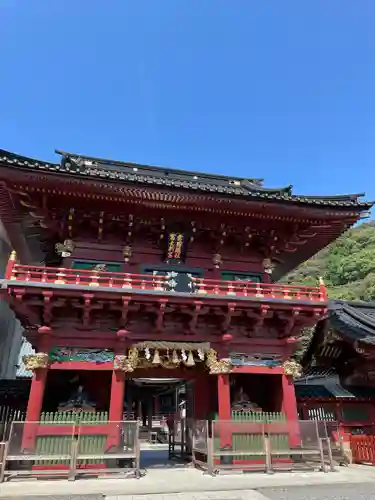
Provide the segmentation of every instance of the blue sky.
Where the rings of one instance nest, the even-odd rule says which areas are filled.
[[[1,0],[1,6],[0,147],[25,155],[54,160],[54,148],[95,156],[248,177],[262,177],[271,188],[292,183],[296,192],[311,194],[332,194],[366,191],[367,199],[375,199],[375,63],[375,0],[159,0]]]

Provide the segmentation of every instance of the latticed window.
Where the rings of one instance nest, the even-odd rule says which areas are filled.
[[[308,408],[308,420],[329,421],[336,421],[336,417],[335,410],[333,406],[334,405],[322,405],[318,407]]]
[[[258,273],[243,273],[232,271],[223,271],[221,274],[221,279],[225,281],[240,281],[245,282],[260,283],[263,281],[262,276],[262,274]]]
[[[105,266],[105,271],[110,272],[121,272],[122,270],[122,265],[119,263],[108,262],[98,261],[92,261],[83,260],[79,261],[73,261],[72,265],[72,269],[88,270],[93,270],[97,265],[104,264]]]

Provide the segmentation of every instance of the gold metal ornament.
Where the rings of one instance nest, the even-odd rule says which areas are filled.
[[[34,371],[37,369],[43,368],[47,368],[48,366],[48,354],[46,353],[35,353],[37,354],[32,354],[23,356],[22,360],[24,364],[27,371]]]
[[[207,353],[206,358],[206,365],[209,369],[209,374],[227,374],[231,372],[232,368],[232,364],[229,358],[218,360],[217,357],[217,353],[214,349],[210,349]]]
[[[288,376],[292,376],[293,378],[297,378],[301,377],[302,373],[302,367],[300,364],[293,360],[288,360],[283,363],[284,374]]]

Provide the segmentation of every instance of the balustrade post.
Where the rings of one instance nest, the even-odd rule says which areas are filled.
[[[64,284],[66,283],[65,278],[65,273],[63,273],[63,268],[59,268],[58,271],[59,271],[56,276],[57,279],[56,279],[54,283],[57,284]]]
[[[158,277],[156,276],[153,281],[153,286],[155,291],[163,291],[166,289],[164,288],[163,287],[163,281],[165,281],[162,277]]]
[[[327,289],[325,285],[324,281],[322,277],[320,277],[319,280],[320,299],[323,303],[324,302],[328,300],[328,296]]]
[[[5,273],[5,279],[12,280],[16,279],[15,275],[14,274],[15,269],[14,268],[16,264],[17,257],[15,251],[12,251],[10,255],[6,266]]]
[[[126,273],[124,276],[124,278],[122,288],[132,288],[132,282],[131,277],[130,275]]]
[[[203,279],[201,278],[197,278],[198,286],[198,293],[201,294],[205,294],[207,293],[205,288],[206,286]]]
[[[262,288],[261,283],[257,282],[259,283],[256,283],[256,297],[263,297],[263,293],[261,292],[263,292]]]

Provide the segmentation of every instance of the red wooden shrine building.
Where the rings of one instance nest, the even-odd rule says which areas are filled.
[[[375,354],[375,304],[359,302],[330,301],[326,318],[317,324],[311,343],[302,361],[304,368],[304,376],[296,382],[296,392],[300,415],[304,419],[316,419],[338,422],[346,435],[360,434],[375,434],[375,372],[374,368]]]
[[[61,162],[54,164],[0,151],[0,214],[13,248],[1,290],[22,323],[27,337],[37,351],[26,360],[33,374],[26,420],[38,421],[42,411],[55,412],[71,409],[79,401],[88,411],[107,412],[109,421],[121,421],[125,408],[134,408],[134,379],[171,377],[190,380],[192,388],[191,416],[204,419],[215,413],[220,419],[230,420],[233,405],[244,400],[251,411],[282,412],[290,421],[298,418],[293,376],[301,369],[291,358],[301,328],[313,325],[327,313],[327,293],[323,282],[314,287],[279,285],[276,281],[331,242],[362,217],[372,207],[357,195],[315,197],[294,195],[290,186],[278,189],[265,188],[261,180],[218,176],[93,158],[60,152]],[[24,447],[33,447],[33,435],[24,439]]]

